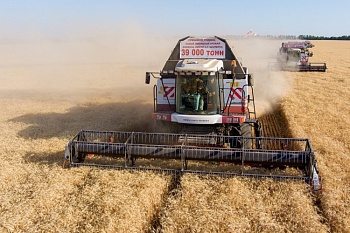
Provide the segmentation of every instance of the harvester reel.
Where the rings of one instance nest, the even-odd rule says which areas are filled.
[[[119,169],[148,170],[163,172],[206,174],[216,174],[226,176],[268,177],[279,179],[291,179],[304,180],[311,183],[315,191],[320,190],[321,186],[319,178],[313,151],[310,142],[306,139],[282,138],[250,137],[253,123],[244,123],[233,129],[242,134],[241,136],[237,136],[185,134],[157,133],[110,131],[103,131],[83,130],[76,135],[67,145],[64,159],[68,160],[71,166],[86,166],[109,167]],[[253,166],[274,167],[286,166],[293,167],[304,167],[304,174],[295,176],[256,174],[248,174],[228,172],[223,173],[208,171],[191,170],[188,166],[189,160],[204,161],[214,163],[220,163],[222,162]],[[182,165],[181,170],[166,168],[155,168],[139,166],[135,166],[135,162],[136,158],[150,159],[151,162],[155,159],[176,160],[181,161]],[[95,160],[90,158],[85,160],[85,156],[90,154],[115,158],[125,158],[125,166],[117,165],[106,165],[95,163]],[[257,149],[254,143],[256,139],[260,140],[273,148]],[[224,146],[227,142],[234,143],[240,143],[243,147],[239,148]],[[112,133],[116,137],[112,143],[109,138]],[[211,143],[212,138],[216,138],[215,142]],[[288,145],[286,148],[281,145]],[[222,144],[218,142],[226,142]]]

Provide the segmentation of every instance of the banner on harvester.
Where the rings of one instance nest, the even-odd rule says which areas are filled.
[[[220,40],[219,39],[214,37],[206,38],[195,38],[191,37],[180,42],[180,59],[201,58],[216,58],[221,59],[225,58],[225,43]]]

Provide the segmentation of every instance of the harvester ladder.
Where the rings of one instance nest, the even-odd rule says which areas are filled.
[[[248,95],[249,100],[248,98],[248,103],[251,102],[252,102],[253,108],[253,109],[251,112],[250,109],[248,105],[248,110],[249,118],[252,119],[256,119],[256,110],[255,103],[254,90],[253,86],[250,86],[251,90],[251,95],[252,96]]]

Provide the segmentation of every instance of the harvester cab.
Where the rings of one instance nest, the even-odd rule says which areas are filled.
[[[136,132],[81,130],[66,144],[65,161],[69,162],[70,166],[96,166],[106,168],[138,170],[172,173],[177,176],[185,173],[204,174],[212,174],[224,177],[240,176],[262,178],[302,180],[311,184],[312,189],[316,191],[321,189],[314,152],[308,139],[282,138],[272,138],[262,137],[260,124],[256,117],[254,98],[253,79],[247,68],[239,62],[225,39],[218,37],[201,38],[193,37],[186,37],[179,40],[169,58],[160,72],[146,72],[146,84],[151,84],[151,76],[157,80],[153,88],[154,110],[152,117],[157,124],[155,132]],[[262,167],[279,167],[284,166],[301,168],[301,172],[296,175],[286,175],[282,170],[280,174],[261,173],[247,169],[246,165]],[[177,162],[174,168],[169,161],[165,168],[156,164],[157,160],[165,160]],[[217,167],[224,162],[229,170],[221,171],[212,167],[213,163]],[[100,163],[99,157],[113,158],[106,164]],[[195,162],[204,163],[205,169],[196,167]],[[233,169],[234,164],[240,167],[239,171]]]
[[[149,83],[150,74],[157,79],[157,83],[154,87],[154,112],[151,117],[159,123],[157,128],[162,129],[176,133],[199,133],[213,134],[229,136],[252,136],[252,127],[255,136],[260,136],[261,132],[259,123],[256,117],[254,98],[253,81],[253,77],[248,71],[248,67],[243,67],[234,54],[225,39],[217,37],[204,38],[186,37],[178,42],[169,58],[166,62],[163,68],[159,73],[151,72],[146,72],[146,83]]]
[[[287,71],[312,71],[325,72],[327,68],[325,63],[316,62],[310,63],[308,58],[313,56],[313,52],[308,49],[315,46],[309,41],[302,41],[300,42],[287,42],[282,44],[277,55],[278,64],[281,69]]]

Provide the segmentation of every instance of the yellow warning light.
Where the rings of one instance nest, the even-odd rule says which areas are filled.
[[[236,67],[236,60],[232,60],[231,65],[232,67]]]

